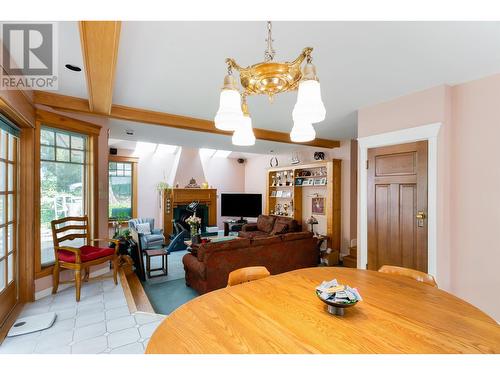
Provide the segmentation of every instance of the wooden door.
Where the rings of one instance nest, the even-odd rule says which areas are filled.
[[[368,269],[377,270],[383,265],[392,265],[405,267],[427,272],[427,146],[427,140],[418,142],[378,148],[368,149]]]
[[[18,138],[2,129],[0,131],[0,328],[5,320],[16,304],[18,300],[17,289],[17,221],[17,154]]]

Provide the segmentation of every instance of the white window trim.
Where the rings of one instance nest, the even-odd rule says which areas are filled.
[[[378,147],[388,146],[419,141],[428,140],[428,258],[428,273],[437,278],[437,169],[438,162],[437,141],[438,134],[442,124],[440,122],[426,125],[364,137],[358,138],[358,179],[359,183],[358,208],[358,245],[359,249],[358,253],[357,266],[360,269],[366,269],[367,259],[368,216],[367,195],[367,171],[366,166],[368,149]]]

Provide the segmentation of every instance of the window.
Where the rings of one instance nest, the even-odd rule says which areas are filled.
[[[109,164],[109,216],[110,220],[128,220],[132,218],[133,206],[133,162],[121,162],[111,161]]]
[[[50,222],[55,219],[70,216],[81,216],[86,214],[87,172],[87,159],[88,137],[84,135],[46,127],[42,127],[40,131],[40,234],[41,256],[41,267],[54,263],[54,254]],[[76,239],[71,245],[77,245]]]

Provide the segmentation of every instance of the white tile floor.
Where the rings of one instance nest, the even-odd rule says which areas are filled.
[[[155,314],[141,313],[130,314],[121,285],[115,286],[112,279],[96,280],[83,283],[80,303],[75,302],[75,289],[71,287],[52,295],[26,305],[23,309],[20,316],[26,316],[53,311],[58,315],[52,327],[46,330],[25,335],[5,339],[0,346],[0,354],[11,354],[15,353],[26,354],[33,353],[72,354],[96,354],[100,353],[121,354],[140,354],[144,352],[150,337],[164,316]]]

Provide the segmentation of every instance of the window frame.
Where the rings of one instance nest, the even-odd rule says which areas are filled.
[[[109,180],[109,164],[113,162],[118,163],[130,163],[132,166],[132,207],[131,214],[132,218],[137,218],[138,200],[138,188],[137,171],[138,163],[139,159],[135,157],[123,156],[113,155],[109,155],[108,162],[108,182]],[[109,208],[108,211],[108,221],[110,226],[112,222],[117,222],[113,219],[109,216]],[[109,190],[108,192],[108,205],[109,203]]]
[[[35,223],[34,243],[35,273],[35,280],[52,274],[53,269],[53,265],[42,266],[41,261],[41,240],[40,236],[41,222],[41,206],[40,179],[41,157],[41,129],[44,127],[79,134],[87,137],[87,143],[85,161],[86,170],[85,175],[85,209],[89,219],[90,234],[91,238],[95,238],[95,234],[99,232],[98,207],[98,163],[99,159],[98,148],[98,141],[101,127],[98,125],[78,120],[47,111],[37,110],[37,118],[35,126],[34,139],[34,169]]]

